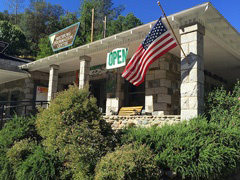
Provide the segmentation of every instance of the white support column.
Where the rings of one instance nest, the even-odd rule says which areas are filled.
[[[85,88],[83,87],[87,84],[89,84],[89,80],[90,68],[91,57],[87,56],[81,56],[80,59],[80,63],[79,78],[79,89]]]
[[[58,77],[59,66],[57,65],[51,65],[50,67],[49,74],[49,78],[48,93],[48,101],[50,101],[54,98],[55,94],[56,93],[57,93]]]
[[[188,56],[188,60],[190,64],[187,63],[185,57],[181,51],[181,120],[187,120],[193,117],[195,117],[204,112],[204,51],[203,53],[204,46],[204,42],[203,40],[205,32],[205,28],[200,24],[196,24],[186,27],[180,28],[181,42],[182,47],[184,51]]]

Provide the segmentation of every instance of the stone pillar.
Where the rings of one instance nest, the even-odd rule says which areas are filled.
[[[85,88],[83,87],[87,84],[89,84],[90,68],[91,57],[87,56],[81,56],[80,59],[80,63],[79,78],[79,89]]]
[[[58,65],[51,65],[50,67],[49,74],[49,78],[48,93],[48,99],[46,100],[50,101],[52,100],[57,92],[58,79],[58,75],[59,67]]]
[[[188,57],[189,64],[187,63],[183,53],[181,51],[181,120],[187,120],[193,117],[195,117],[204,112],[204,54],[203,50],[204,48],[204,44],[203,40],[205,32],[205,28],[200,24],[196,24],[180,28],[181,41],[181,45],[185,53]]]

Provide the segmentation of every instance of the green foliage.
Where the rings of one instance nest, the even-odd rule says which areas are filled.
[[[20,117],[14,117],[13,119],[6,123],[4,127],[0,132],[0,179],[14,179],[15,175],[13,168],[13,166],[9,161],[7,154],[8,150],[16,143],[21,140],[30,138],[34,140],[39,141],[41,140],[41,138],[37,133],[34,125],[36,120],[32,117],[28,118]],[[18,162],[18,160],[12,156],[12,159],[9,159],[13,162]],[[13,155],[17,155],[19,153],[15,151],[14,150],[14,153],[12,150]]]
[[[35,147],[38,144],[34,141],[31,141],[31,139],[24,139],[17,142],[15,142],[13,146],[8,150],[6,154],[9,161],[15,168],[26,159],[27,156],[33,152]]]
[[[37,117],[37,128],[40,134],[44,139],[43,144],[46,148],[47,153],[56,154],[59,158],[64,157],[64,165],[65,169],[64,173],[70,172],[74,179],[88,179],[93,175],[95,166],[100,157],[106,153],[109,150],[113,148],[114,144],[111,138],[112,133],[109,129],[109,126],[102,120],[100,112],[96,104],[96,98],[90,97],[88,89],[79,90],[77,86],[71,86],[68,91],[61,92],[51,103],[49,108],[41,112]]]
[[[221,176],[226,176],[235,171],[239,164],[240,160],[240,131],[237,129],[223,129],[218,124],[212,123],[208,123],[205,118],[200,117],[187,122],[185,122],[170,126],[169,124],[161,128],[139,128],[126,130],[123,140],[124,143],[129,143],[136,142],[140,144],[148,144],[156,156],[155,159],[158,166],[163,168],[163,170],[170,170],[177,173],[178,178],[193,179],[206,179],[217,178]]]
[[[27,157],[27,159],[18,166],[16,175],[16,179],[21,180],[32,179],[37,180],[41,180],[43,179],[48,180],[52,180],[61,179],[60,176],[61,166],[61,162],[56,156],[46,153],[43,147],[39,146],[35,146],[35,150],[32,154]]]
[[[44,38],[41,38],[38,45],[39,49],[38,56],[37,58],[39,59],[42,58],[49,56],[53,54],[53,50],[52,50],[50,42],[48,36]]]
[[[123,146],[119,148],[113,152],[108,154],[101,159],[96,168],[96,171],[95,180],[129,180],[127,179],[136,180],[145,180],[150,179],[148,180],[160,179],[161,175],[161,172],[159,168],[155,165],[154,156],[149,147],[148,147],[144,145],[137,146],[139,145],[128,144],[130,145]]]
[[[240,125],[240,81],[238,81],[235,86],[232,92],[228,92],[222,88],[219,88],[209,93],[205,99],[206,104],[205,107],[205,112],[208,118],[211,122],[215,122],[221,124],[222,127],[232,127],[237,126],[239,129]]]
[[[30,47],[31,50],[34,56],[37,56],[38,50],[39,52],[38,46],[40,39],[45,37],[56,31],[61,29],[61,27],[59,23],[60,16],[64,14],[64,12],[63,8],[59,5],[53,5],[44,1],[31,1],[30,6],[26,8],[20,22],[20,26],[21,28],[25,33],[27,40],[31,42]]]
[[[0,37],[1,41],[3,41],[9,43],[9,45],[6,51],[7,54],[14,55],[22,55],[24,54],[23,50],[27,48],[28,44],[27,43],[26,38],[23,32],[17,26],[13,25],[9,22],[5,21],[0,21]]]
[[[116,34],[120,32],[125,31],[132,28],[139,26],[143,24],[140,20],[140,19],[137,18],[133,15],[135,14],[130,13],[125,16],[127,17],[121,16],[123,15],[118,16],[118,18],[117,19],[110,22],[108,26],[108,28],[107,30],[109,35]]]

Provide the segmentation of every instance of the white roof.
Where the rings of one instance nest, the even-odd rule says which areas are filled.
[[[195,23],[200,23],[205,26],[204,47],[205,54],[204,56],[205,68],[210,71],[227,78],[233,81],[240,77],[240,35],[238,31],[215,9],[212,4],[208,2],[194,7],[168,16],[168,18],[179,39],[179,27]],[[50,64],[55,64],[60,65],[60,73],[62,73],[79,69],[79,57],[85,55],[92,57],[91,66],[105,63],[106,54],[113,49],[120,47],[129,47],[129,57],[131,57],[136,50],[141,41],[145,38],[150,29],[155,23],[156,21],[148,23],[103,39],[62,52],[50,56],[18,67],[31,71],[41,71],[48,72]],[[180,50],[179,47],[171,51],[171,52],[180,57]]]

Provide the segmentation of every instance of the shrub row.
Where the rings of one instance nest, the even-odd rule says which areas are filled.
[[[206,106],[208,108],[206,112],[206,117],[198,117],[188,122],[184,122],[173,125],[166,125],[161,128],[154,127],[150,128],[136,128],[126,129],[117,134],[113,132],[110,126],[103,120],[96,104],[96,99],[91,97],[87,89],[80,90],[76,87],[70,87],[68,91],[61,92],[51,103],[49,108],[41,111],[36,117],[25,118],[17,117],[7,123],[4,128],[0,131],[0,179],[16,180],[22,180],[29,179],[40,180],[44,179],[48,180],[57,179],[61,180],[70,179],[89,180],[93,179],[98,180],[126,180],[131,179],[135,180],[162,179],[227,179],[229,175],[233,174],[239,170],[240,156],[239,105],[240,89],[238,82],[233,92],[229,95],[224,89],[216,90],[215,93],[210,93]]]

